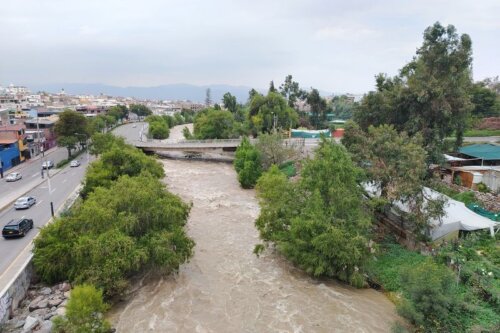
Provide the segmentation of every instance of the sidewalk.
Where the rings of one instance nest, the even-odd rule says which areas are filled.
[[[26,161],[15,166],[7,170],[4,170],[4,178],[8,173],[19,171],[25,167],[33,164],[46,156],[50,155],[58,149],[61,147],[55,146],[46,151],[44,156],[41,155],[43,154],[40,154],[30,159],[26,160]],[[0,208],[1,210],[1,205]]]

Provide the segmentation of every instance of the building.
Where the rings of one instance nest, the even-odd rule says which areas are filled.
[[[26,129],[28,133],[40,133],[37,135],[33,136],[33,140],[30,149],[37,153],[44,151],[56,146],[55,124],[59,118],[53,115],[48,117],[43,117],[27,120],[25,122]],[[41,147],[39,152],[37,147]],[[38,139],[39,141],[35,141]]]
[[[30,158],[30,156],[27,144],[24,125],[9,125],[0,127],[0,152],[2,161],[4,165],[4,169],[8,169],[24,161],[25,159]]]

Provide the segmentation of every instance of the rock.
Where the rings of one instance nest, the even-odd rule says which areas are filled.
[[[53,325],[52,321],[48,320],[44,320],[41,325],[39,331],[38,329],[37,333],[50,333],[52,331]]]
[[[26,320],[23,327],[23,332],[30,332],[39,322],[38,318],[30,316],[29,315],[26,319]]]
[[[38,292],[42,295],[50,295],[52,293],[52,289],[49,287],[45,287],[43,288]]]
[[[32,312],[30,315],[33,316],[43,317],[51,311],[47,308],[41,308]]]
[[[48,306],[51,307],[56,307],[63,302],[63,300],[59,298],[55,298],[48,301]]]
[[[64,307],[59,307],[56,311],[56,315],[63,316],[65,316],[66,312],[66,308]]]
[[[72,292],[69,291],[65,291],[67,292],[63,292],[65,293],[63,294],[65,298],[69,298],[70,297],[70,293]]]
[[[28,307],[28,308],[30,312],[35,310],[39,308],[37,304],[43,300],[43,296],[38,296],[32,301],[30,303]]]
[[[25,320],[17,320],[17,322],[15,322],[12,326],[15,328],[20,328],[24,326],[25,322]]]
[[[41,301],[37,304],[37,308],[40,309],[47,308],[49,304],[48,302],[49,301],[45,299]]]
[[[44,321],[45,320],[49,320],[54,316],[56,315],[55,311],[51,311],[49,312],[43,316]]]
[[[65,307],[67,305],[68,301],[69,300],[65,300],[57,307]]]
[[[64,283],[60,284],[59,289],[60,290],[63,292],[67,292],[71,290],[71,285],[67,282],[62,282]]]
[[[57,307],[53,307],[49,310],[52,312],[55,312],[57,309]]]

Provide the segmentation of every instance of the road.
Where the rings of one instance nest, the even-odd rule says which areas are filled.
[[[61,170],[51,170],[54,174],[50,180],[51,189],[50,193],[47,179],[42,183],[31,190],[26,194],[37,198],[37,204],[26,210],[14,210],[12,205],[5,207],[0,213],[0,220],[2,226],[12,219],[24,217],[32,218],[34,222],[35,228],[29,232],[24,238],[6,239],[0,238],[0,252],[2,255],[0,258],[0,272],[4,272],[17,256],[31,241],[38,233],[38,229],[46,224],[51,218],[50,202],[53,202],[54,210],[56,211],[61,208],[67,198],[76,188],[80,183],[83,178],[88,161],[86,156],[80,158],[81,166],[74,168],[67,166]],[[38,166],[36,176],[41,177]],[[31,181],[31,177],[22,177],[25,180]],[[11,184],[18,185],[20,184],[17,182]]]
[[[0,198],[0,209],[3,209],[3,199],[6,194],[17,192],[20,188],[30,189],[37,185],[40,181],[41,177],[41,167],[42,159],[38,157],[27,161],[19,165],[4,172],[4,178],[10,173],[15,171],[21,173],[22,179],[15,182],[6,182],[5,179],[0,179],[0,191],[2,198]],[[57,147],[48,151],[43,158],[43,160],[52,160],[55,166],[59,162],[67,157],[67,149]]]

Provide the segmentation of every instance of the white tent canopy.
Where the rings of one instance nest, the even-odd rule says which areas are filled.
[[[447,235],[452,232],[460,230],[471,231],[485,229],[489,229],[493,236],[495,226],[496,227],[500,227],[500,223],[493,221],[474,212],[467,208],[464,203],[454,200],[443,194],[426,187],[424,189],[426,196],[433,198],[445,197],[447,201],[445,205],[445,215],[440,220],[432,220],[431,224],[433,227],[430,232],[430,236],[433,241]],[[378,197],[380,191],[376,185],[372,183],[370,184],[364,184],[365,190],[371,195],[377,195]],[[400,202],[394,204],[403,211],[409,211],[406,205]]]

